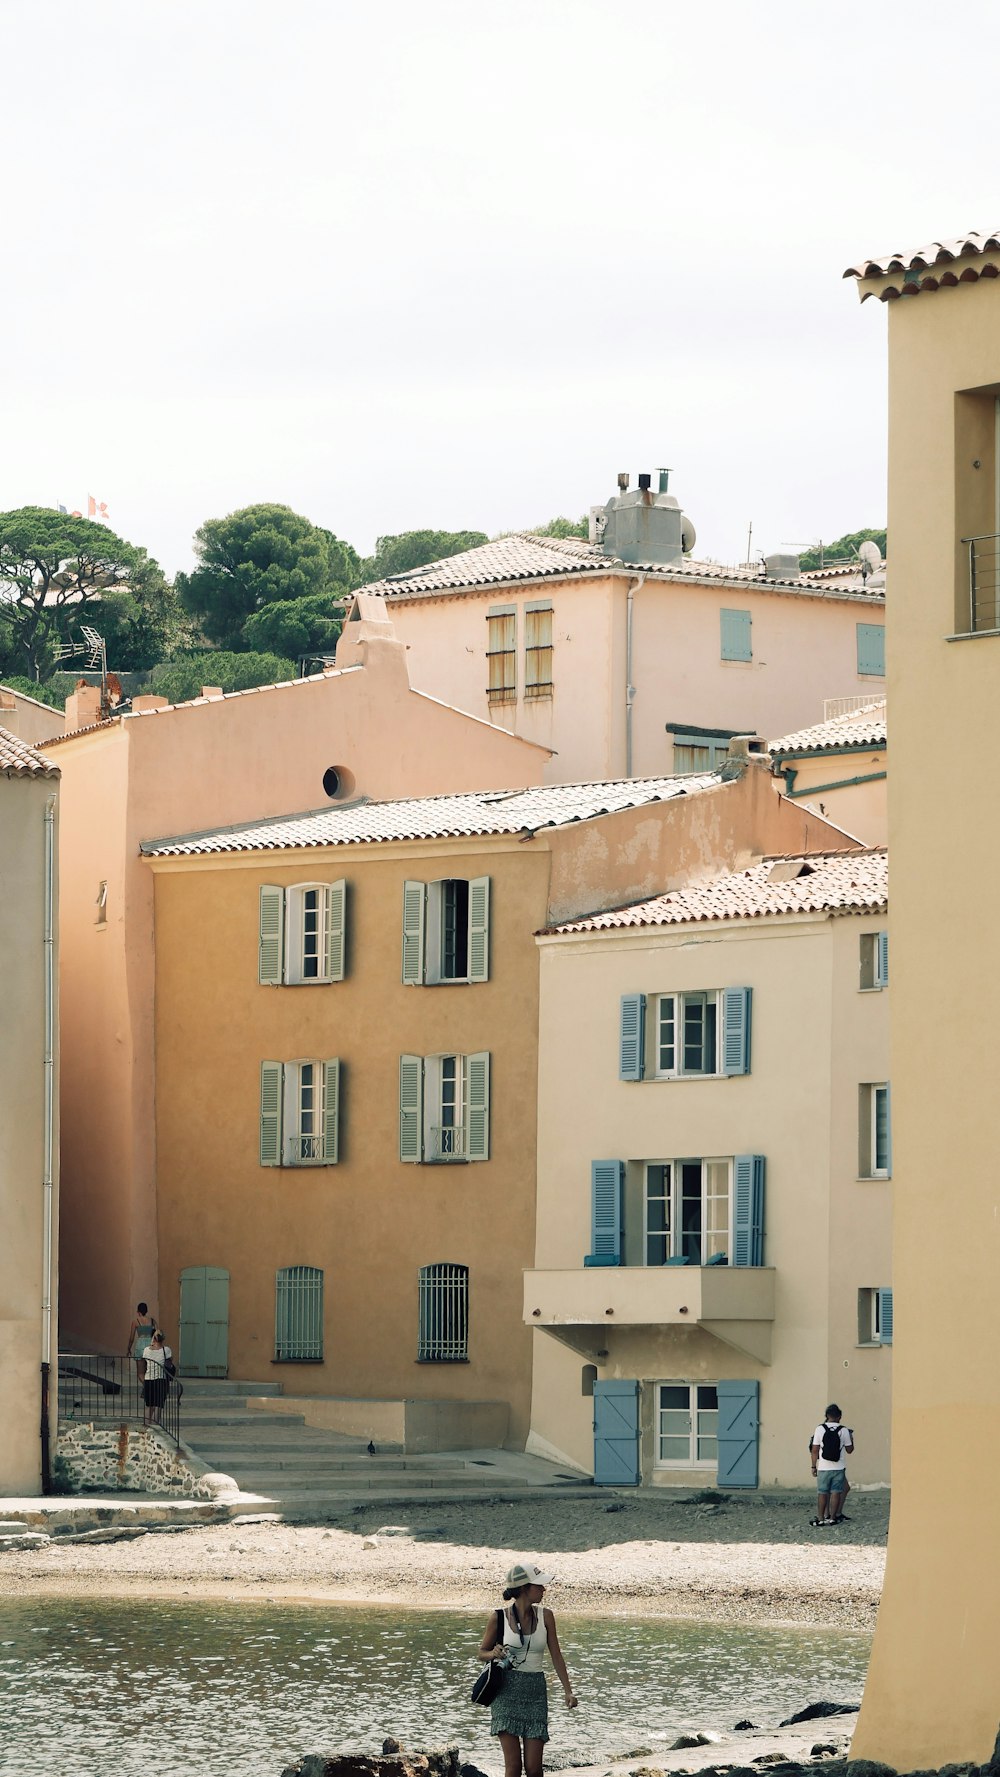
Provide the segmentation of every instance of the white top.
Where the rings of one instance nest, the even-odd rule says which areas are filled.
[[[172,1357],[171,1349],[165,1345],[163,1347],[149,1346],[144,1353],[146,1368],[145,1380],[150,1381],[163,1379],[165,1375],[165,1362]]]
[[[541,1672],[544,1654],[547,1646],[547,1627],[544,1608],[536,1607],[538,1621],[532,1635],[525,1635],[523,1645],[517,1628],[512,1626],[508,1609],[504,1611],[504,1645],[510,1655],[512,1667],[531,1672]]]
[[[813,1433],[812,1444],[820,1446],[817,1467],[818,1471],[834,1471],[845,1467],[847,1450],[853,1443],[849,1428],[843,1425],[838,1426],[840,1442],[840,1452],[839,1459],[835,1461],[827,1460],[822,1456],[824,1424],[820,1424]],[[824,1422],[828,1429],[834,1422]]]

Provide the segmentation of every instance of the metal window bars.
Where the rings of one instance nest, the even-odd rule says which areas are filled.
[[[468,1313],[469,1307],[468,1268],[462,1264],[438,1263],[420,1269],[419,1277],[418,1362],[451,1362],[466,1361],[468,1357]]]
[[[180,1440],[180,1396],[182,1389],[179,1377],[140,1376],[140,1360],[121,1355],[59,1354],[58,1363],[58,1408],[60,1420],[93,1423],[155,1423],[177,1444]]]
[[[969,634],[1000,632],[1000,534],[986,534],[962,539],[969,552]]]
[[[323,1361],[323,1271],[317,1268],[305,1266],[293,1266],[277,1271],[276,1278],[275,1361]]]

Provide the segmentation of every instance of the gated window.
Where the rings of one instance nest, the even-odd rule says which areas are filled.
[[[303,1362],[323,1360],[323,1270],[308,1266],[293,1266],[278,1270],[276,1274],[275,1361]]]
[[[525,606],[525,672],[524,695],[526,701],[551,698],[553,690],[553,611],[551,605],[530,603]]]
[[[516,702],[516,606],[492,607],[487,617],[488,633],[487,653],[488,667],[488,701],[491,705]]]
[[[718,1400],[716,1384],[706,1383],[665,1382],[657,1385],[657,1433],[656,1466],[662,1467],[716,1465],[718,1453]]]
[[[418,1362],[462,1362],[468,1359],[469,1274],[466,1265],[441,1262],[422,1267],[419,1273],[419,1299]]]

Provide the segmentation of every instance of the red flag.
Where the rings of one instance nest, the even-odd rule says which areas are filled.
[[[103,522],[108,522],[108,510],[106,502],[96,500],[94,496],[88,494],[88,518],[95,518]]]

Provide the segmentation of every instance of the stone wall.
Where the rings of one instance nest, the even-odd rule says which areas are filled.
[[[189,1498],[214,1499],[216,1489],[189,1463],[162,1429],[130,1423],[69,1421],[60,1423],[56,1458],[65,1466],[63,1472],[74,1490],[126,1491],[156,1494],[168,1493]]]

